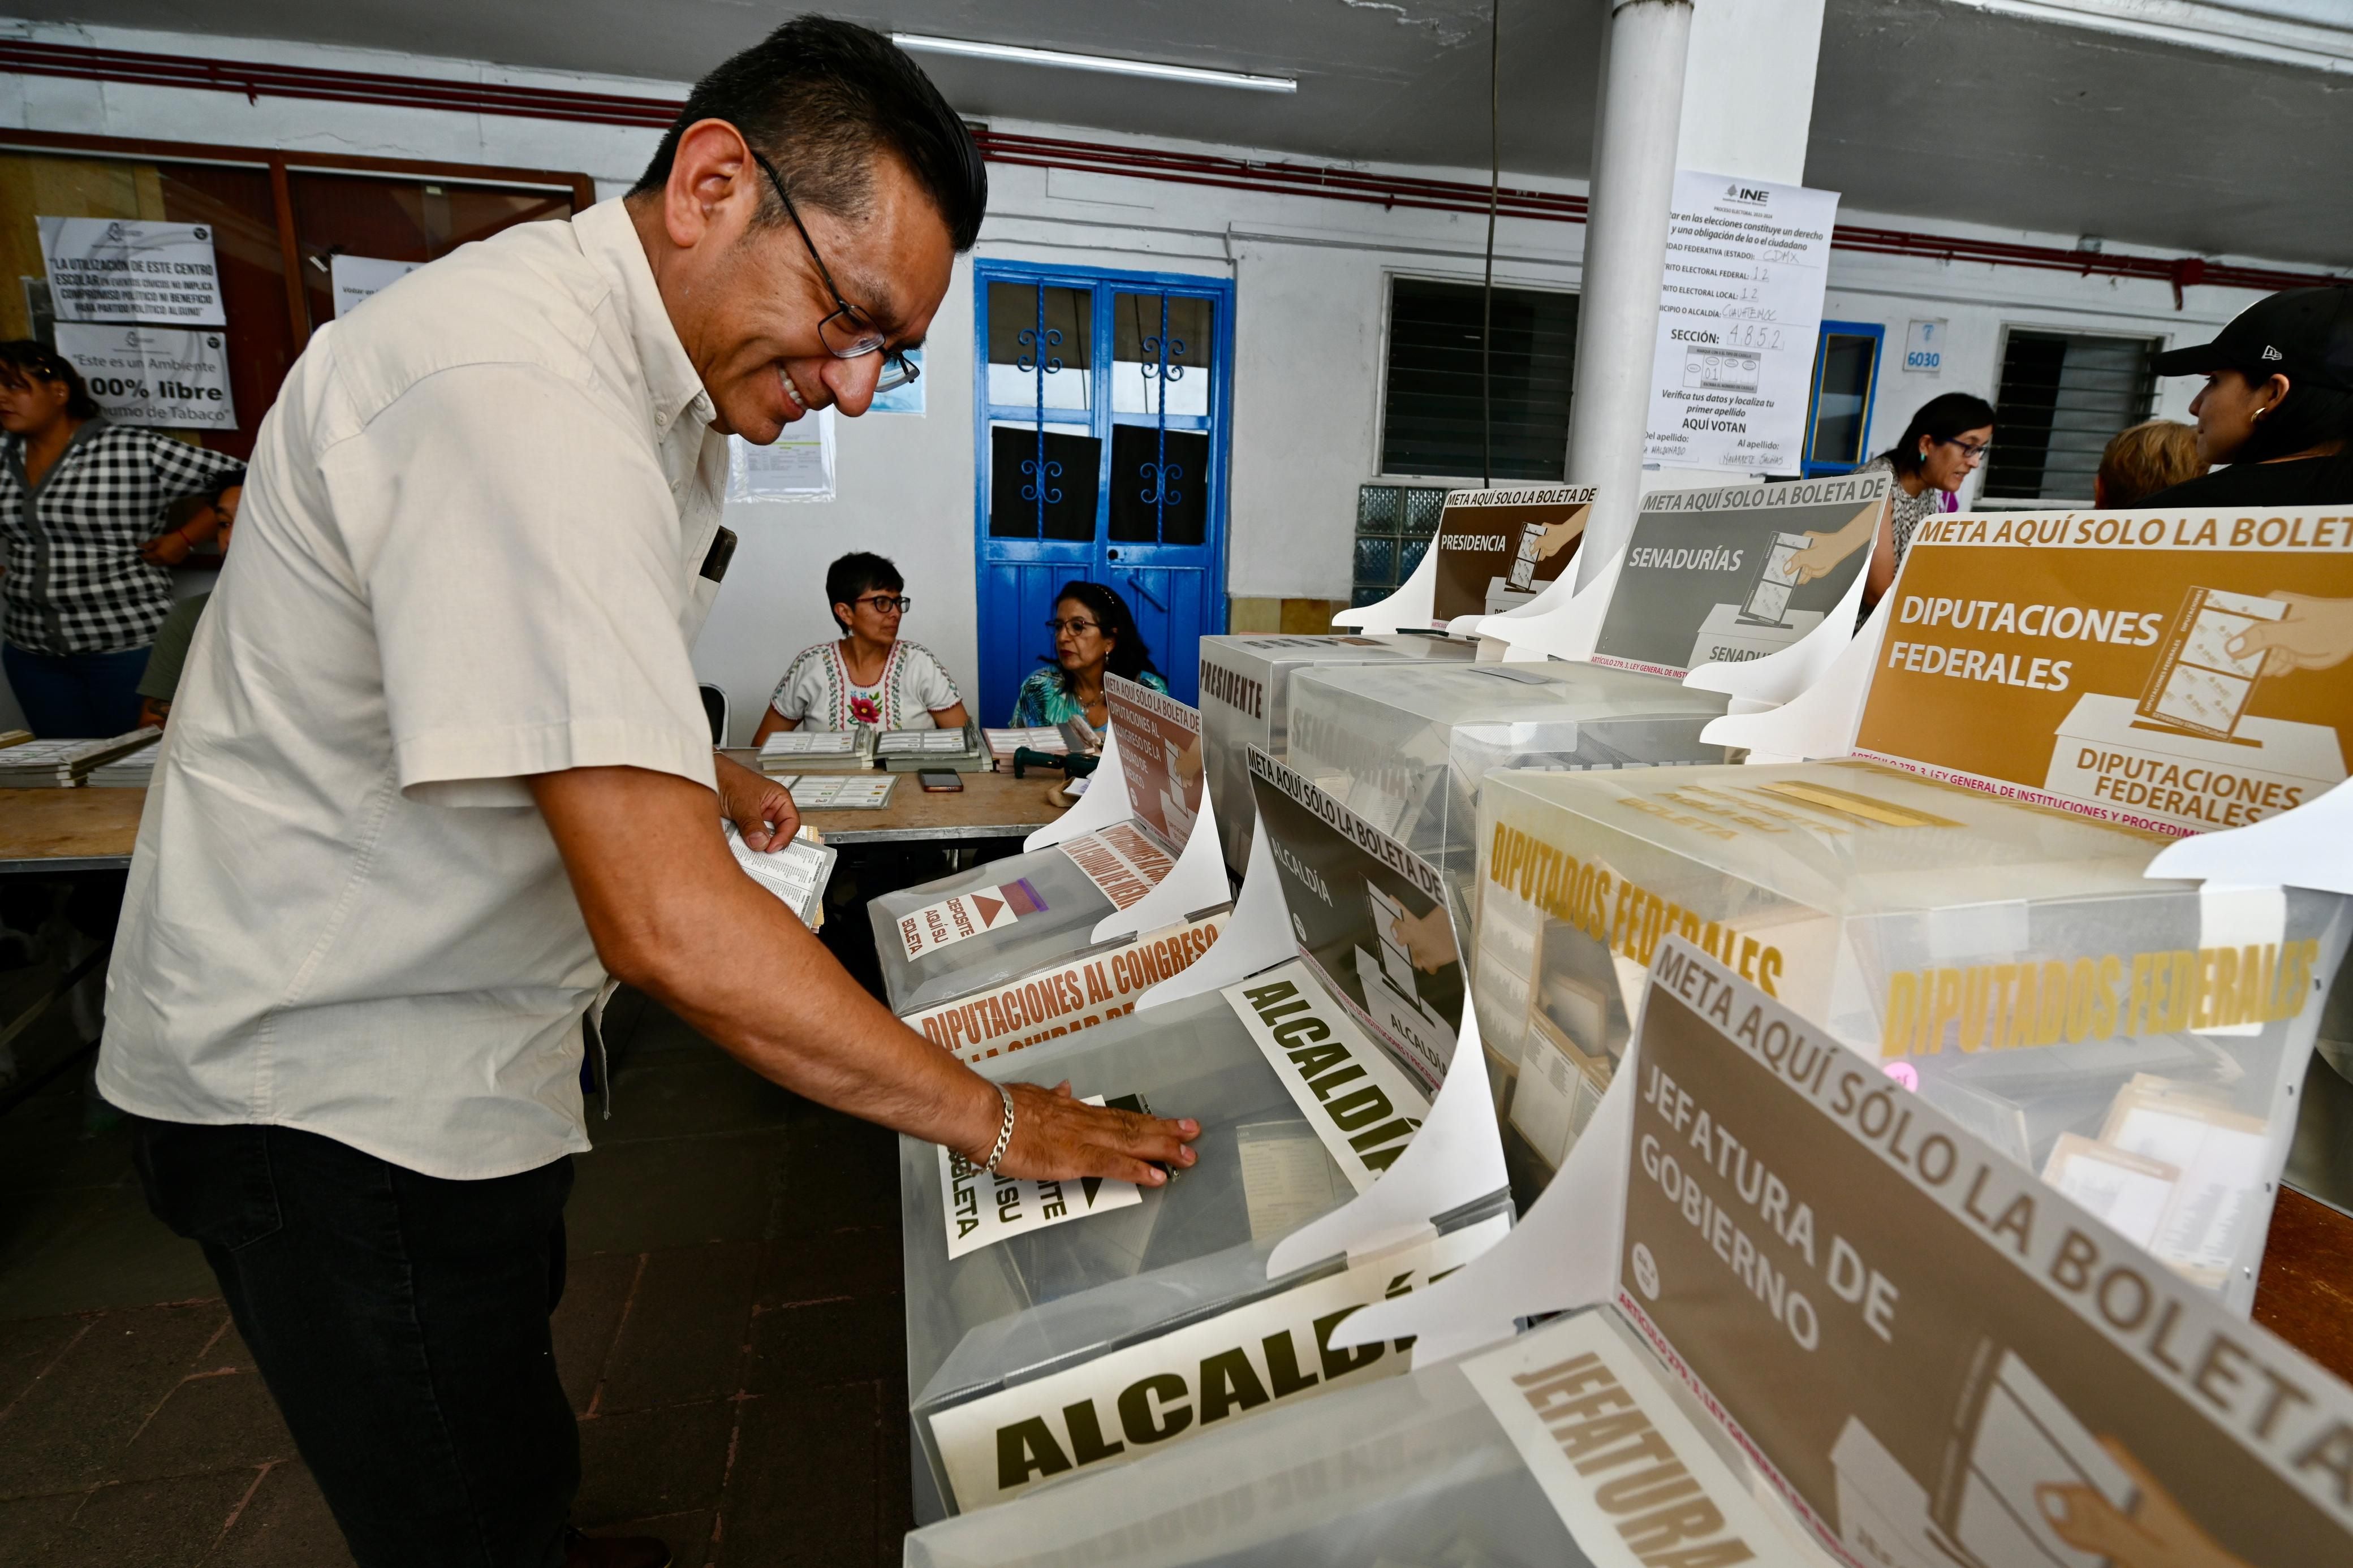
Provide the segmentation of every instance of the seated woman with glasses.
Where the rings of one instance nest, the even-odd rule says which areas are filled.
[[[1890,504],[1878,522],[1865,579],[1862,609],[1866,615],[1890,587],[1920,521],[1952,508],[1954,495],[1986,458],[1993,436],[1995,411],[1984,399],[1966,393],[1948,393],[1932,399],[1916,412],[1895,446],[1856,470],[1859,478],[1892,471],[1895,481]],[[1791,559],[1802,583],[1822,574],[1862,542],[1844,531],[1818,538],[1814,546]]]
[[[882,729],[962,728],[969,718],[955,684],[937,658],[920,645],[899,638],[900,621],[913,601],[902,594],[903,579],[891,560],[861,551],[839,557],[827,571],[827,590],[832,614],[844,637],[807,647],[791,661],[753,739],[756,745],[774,733],[802,728],[843,731],[862,724]]]
[[[1052,618],[1046,623],[1056,647],[1046,667],[1034,672],[1022,682],[1009,725],[1016,728],[1056,725],[1081,714],[1099,731],[1109,722],[1103,688],[1106,671],[1166,693],[1168,686],[1152,663],[1150,653],[1122,595],[1107,586],[1082,581],[1065,583],[1057,597]]]

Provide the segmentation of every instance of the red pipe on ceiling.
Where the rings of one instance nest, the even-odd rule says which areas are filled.
[[[682,105],[675,100],[533,88],[484,81],[313,68],[0,39],[0,68],[20,74],[233,92],[257,102],[263,96],[501,115],[656,130],[668,129]],[[987,161],[1002,164],[1098,173],[1163,182],[1397,207],[1485,215],[1489,190],[1472,183],[1369,173],[1333,165],[1249,159],[1013,134],[974,128]],[[1856,252],[2170,282],[2179,309],[2184,287],[2200,285],[2257,290],[2353,283],[2353,277],[2226,265],[2192,256],[2138,256],[1956,237],[1913,231],[1841,225],[1833,231],[1833,248]],[[1586,221],[1588,199],[1563,193],[1505,186],[1494,197],[1500,216],[1571,223]]]

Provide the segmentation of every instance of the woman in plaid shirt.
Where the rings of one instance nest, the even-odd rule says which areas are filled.
[[[134,729],[139,712],[138,685],[151,644],[174,599],[170,567],[216,526],[211,516],[159,534],[165,506],[190,494],[220,497],[243,480],[243,460],[177,441],[152,429],[108,422],[70,363],[36,341],[0,342],[0,530],[6,541],[5,609],[0,619],[0,663],[35,734],[45,737],[106,736]]]

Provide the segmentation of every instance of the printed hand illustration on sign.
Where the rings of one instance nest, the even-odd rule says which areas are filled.
[[[1391,921],[1391,933],[1406,951],[1415,969],[1433,974],[1459,960],[1451,924],[1445,906],[1439,903],[1420,916],[1403,915]]]
[[[1806,531],[1813,543],[1791,556],[1788,563],[1799,585],[1828,576],[1842,561],[1869,543],[1876,533],[1884,508],[1862,512],[1842,528],[1834,531]]]
[[[2248,1568],[2244,1562],[2212,1541],[2116,1438],[2102,1438],[2102,1447],[2131,1477],[2138,1494],[2129,1519],[2093,1488],[2079,1484],[2046,1484],[2036,1487],[2036,1500],[2053,1531],[2072,1547],[2102,1556],[2116,1568]]]
[[[2263,675],[2278,677],[2296,669],[2327,669],[2353,656],[2353,600],[2327,600],[2276,590],[2266,596],[2290,605],[2282,620],[2253,624],[2231,641],[2228,650],[2232,658],[2248,658],[2259,653],[2264,656]]]
[[[1583,518],[1551,524],[1546,528],[1538,542],[1538,560],[1549,560],[1574,543],[1581,535],[1583,529]]]

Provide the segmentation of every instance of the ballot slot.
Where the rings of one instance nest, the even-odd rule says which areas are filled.
[[[2341,900],[2296,889],[2216,889],[2144,875],[2167,837],[1996,798],[1873,763],[1673,768],[1611,774],[1503,772],[1489,775],[1481,812],[1478,889],[1484,915],[1471,971],[1485,1037],[1499,1056],[1518,1046],[1500,1097],[1506,1152],[1524,1201],[1548,1184],[1622,1061],[1642,983],[1660,941],[1683,934],[1787,1005],[1821,1021],[1846,1047],[2143,1245],[2181,1275],[2244,1307],[2295,1121],[2295,1096],[2349,925]]]
[[[911,1416],[925,1475],[946,1512],[991,1507],[1075,1468],[1106,1467],[1181,1436],[1175,1428],[1130,1442],[1118,1435],[1139,1417],[1131,1388],[1191,1380],[1208,1431],[1229,1417],[1403,1371],[1409,1355],[1345,1358],[1328,1352],[1328,1331],[1350,1308],[1425,1282],[1474,1256],[1509,1228],[1509,1196],[1501,1184],[1465,1202],[1432,1197],[1419,1230],[1351,1257],[1352,1242],[1271,1276],[1277,1245],[1387,1180],[1427,1119],[1450,1065],[1464,1007],[1459,940],[1436,871],[1260,752],[1254,760],[1259,810],[1296,944],[1231,984],[976,1064],[996,1080],[1071,1081],[1074,1093],[1199,1121],[1195,1163],[1159,1186],[1002,1180],[927,1143],[901,1140]],[[1198,1383],[1205,1354],[1224,1368],[1212,1386]]]
[[[1476,646],[1469,641],[1419,634],[1218,636],[1200,638],[1199,684],[1204,753],[1227,867],[1238,878],[1248,864],[1253,818],[1248,755],[1254,745],[1280,762],[1289,755],[1291,680],[1302,669],[1324,666],[1423,664],[1461,667],[1472,661]]]

